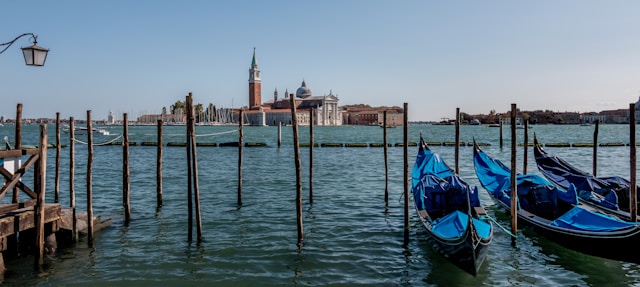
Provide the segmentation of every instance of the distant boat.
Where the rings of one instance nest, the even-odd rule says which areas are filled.
[[[87,135],[87,128],[85,127],[75,127],[74,130],[74,134],[77,135]],[[104,129],[94,128],[92,128],[93,134],[106,135],[110,135],[110,132]],[[63,129],[62,129],[65,133],[69,133],[70,126],[63,126]]]
[[[474,120],[471,120],[470,125],[479,125],[481,124],[480,120],[476,119],[472,119]]]
[[[388,124],[386,127],[387,128],[394,128],[398,127],[396,125]],[[382,128],[384,128],[385,126],[382,124],[378,125]]]
[[[488,127],[500,127],[500,124],[492,123],[494,124],[489,124]]]

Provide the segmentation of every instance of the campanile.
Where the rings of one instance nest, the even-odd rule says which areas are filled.
[[[255,48],[254,47],[252,62],[251,67],[249,71],[249,109],[258,109],[261,105],[261,87],[260,70],[259,70],[256,58]]]

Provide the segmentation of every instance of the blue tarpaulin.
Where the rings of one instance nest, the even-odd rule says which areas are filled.
[[[551,223],[552,225],[575,230],[591,231],[598,232],[613,231],[630,227],[636,225],[635,223],[621,221],[614,218],[597,213],[578,207],[573,207],[572,209],[556,219]]]

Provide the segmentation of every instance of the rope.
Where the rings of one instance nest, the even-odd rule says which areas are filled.
[[[196,137],[213,136],[237,132],[240,130],[238,129],[234,129],[236,130],[232,130],[223,132],[206,134],[196,135]],[[185,136],[185,134],[163,134],[163,136]],[[155,134],[142,134],[145,136],[153,136],[157,134]]]
[[[224,132],[214,133],[208,134],[196,135],[196,137],[211,136],[215,136],[225,134],[237,132],[239,131],[239,129],[235,129],[235,130],[226,131]]]
[[[112,143],[123,136],[121,135],[123,134],[119,134],[118,136],[111,140],[107,142],[100,143],[96,143],[92,145],[95,146],[108,145]],[[78,143],[88,145],[88,143],[86,142],[81,141],[74,138],[73,140]]]
[[[501,229],[506,233],[514,238],[517,238],[517,235],[512,234],[510,231],[498,223],[495,219],[488,215],[484,215],[484,216],[480,218],[484,220],[487,219],[493,222],[494,223]]]

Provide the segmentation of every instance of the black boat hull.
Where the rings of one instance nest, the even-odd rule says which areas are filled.
[[[453,239],[443,238],[432,232],[431,224],[426,219],[421,217],[422,224],[427,234],[427,241],[432,248],[455,265],[471,275],[476,276],[486,258],[489,246],[492,239],[492,234],[487,238],[482,239],[478,235],[472,228],[468,228],[462,236]]]
[[[640,263],[640,226],[613,232],[579,232],[553,226],[550,225],[542,219],[525,211],[519,210],[518,215],[519,222],[524,222],[533,227],[537,233],[569,249],[586,254],[609,259],[636,263]],[[510,211],[510,206],[499,200],[495,200],[505,211]]]

